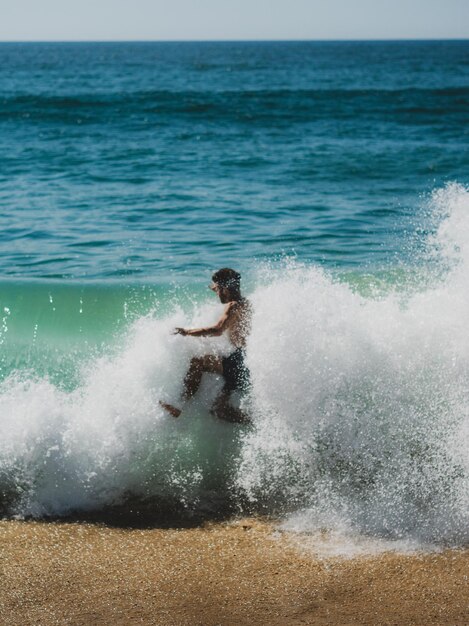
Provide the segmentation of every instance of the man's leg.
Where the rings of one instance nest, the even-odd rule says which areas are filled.
[[[231,405],[229,401],[232,392],[225,386],[217,397],[210,412],[218,418],[228,422],[246,424],[251,422],[250,417],[242,410]]]
[[[204,372],[215,373],[223,376],[222,358],[212,355],[206,355],[202,357],[195,357],[191,359],[190,366],[184,380],[184,385],[183,400],[185,401],[191,398],[197,391],[200,386]]]
[[[204,372],[214,373],[222,375],[223,371],[222,362],[221,358],[213,355],[205,355],[204,357],[192,357],[189,368],[184,380],[184,390],[182,400],[187,401],[195,394],[200,386]],[[179,417],[181,413],[181,409],[167,403],[160,401],[160,405],[174,417]]]

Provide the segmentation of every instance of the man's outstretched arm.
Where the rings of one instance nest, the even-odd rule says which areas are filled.
[[[216,324],[208,327],[192,329],[188,329],[177,327],[175,330],[175,334],[180,334],[184,336],[203,337],[220,336],[228,328],[232,310],[234,303],[230,303],[226,306],[222,315]]]

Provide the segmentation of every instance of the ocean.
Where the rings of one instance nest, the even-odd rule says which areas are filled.
[[[469,41],[378,41],[370,42],[0,43],[0,511],[7,517],[69,516],[116,508],[132,511],[141,503],[154,510],[217,516],[223,510],[266,514],[284,520],[286,527],[312,532],[320,529],[422,545],[461,545],[469,540],[469,194]],[[177,402],[191,356],[230,351],[226,340],[174,337],[174,326],[197,326],[215,321],[222,310],[207,286],[214,270],[228,266],[241,271],[244,291],[253,303],[254,317],[247,353],[253,388],[240,401],[253,418],[250,427],[223,423],[209,413],[222,381],[206,375],[200,392],[177,421],[163,412],[158,400]]]

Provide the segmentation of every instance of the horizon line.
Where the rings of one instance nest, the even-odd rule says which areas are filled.
[[[367,38],[313,38],[309,39],[297,38],[292,39],[282,38],[274,38],[270,39],[266,38],[254,39],[251,38],[229,39],[121,39],[16,39],[6,40],[0,39],[0,44],[27,43],[320,43],[329,42],[333,43],[352,42],[409,42],[418,41],[422,42],[469,41],[469,37],[395,37],[377,38],[369,37]]]

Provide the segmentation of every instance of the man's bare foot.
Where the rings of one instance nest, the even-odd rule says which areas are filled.
[[[181,410],[168,403],[162,402],[164,401],[159,401],[160,406],[163,408],[174,417],[177,418],[181,415]]]

